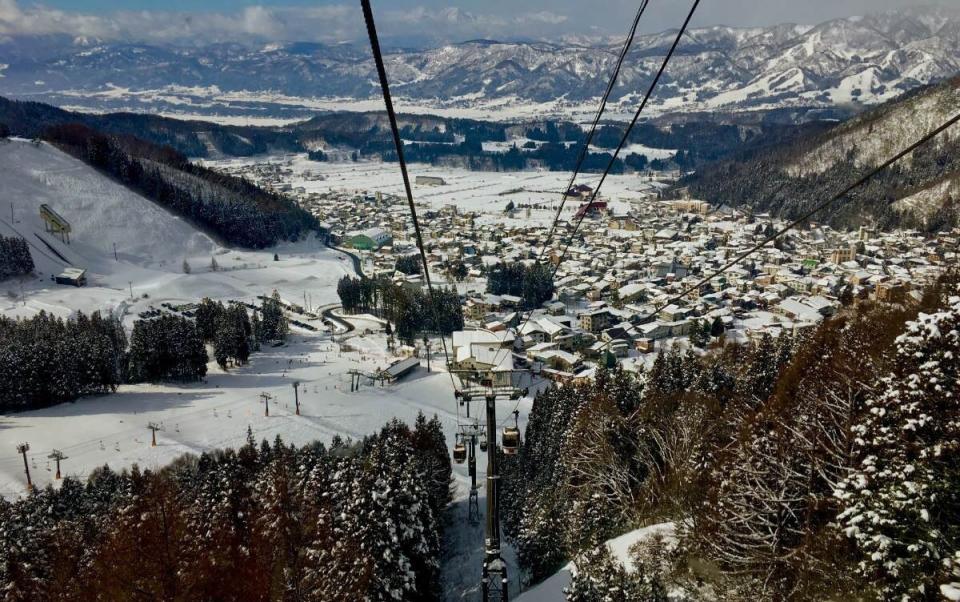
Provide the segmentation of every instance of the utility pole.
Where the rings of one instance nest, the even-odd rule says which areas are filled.
[[[17,452],[23,456],[23,460],[24,466],[27,482],[27,487],[28,491],[32,491],[33,487],[27,459],[27,453],[30,449],[29,443],[22,443],[17,445]]]
[[[298,392],[299,382],[294,382],[292,386],[293,386],[295,397],[295,409],[296,407],[295,414],[300,416],[300,409],[298,396]]]
[[[507,566],[501,556],[499,500],[498,450],[496,440],[496,395],[492,392],[486,396],[487,442],[488,465],[487,472],[487,487],[485,551],[481,583],[484,602],[508,602]]]
[[[115,261],[118,261],[118,257],[117,253],[116,244],[117,243],[113,242],[113,250],[115,257]]]
[[[264,403],[265,417],[269,417],[269,403],[272,397],[269,393],[264,392],[259,395],[261,399]]]
[[[61,470],[60,465],[60,461],[68,458],[61,451],[54,449],[48,458],[55,460],[56,464],[56,470],[55,479],[61,479]]]
[[[152,432],[152,438],[151,447],[156,447],[157,445],[156,436],[156,432],[164,430],[164,428],[159,424],[154,422],[150,422],[147,428]]]

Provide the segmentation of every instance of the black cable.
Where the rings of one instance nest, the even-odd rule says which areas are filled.
[[[655,77],[648,88],[644,97],[622,137],[615,151],[603,173],[586,206],[582,208],[581,214],[576,223],[550,276],[552,281],[560,267],[579,228],[596,199],[605,180],[618,158],[619,154],[626,143],[641,114],[664,72],[687,28],[701,0],[695,0],[670,49],[664,59]],[[516,330],[518,336],[522,336],[522,330],[532,316],[532,308]],[[546,245],[541,254],[546,251]]]
[[[814,208],[727,263],[711,274],[685,289],[656,308],[655,313],[672,303],[683,298],[688,294],[736,265],[743,260],[784,234],[823,210],[855,189],[861,186],[878,174],[931,140],[944,131],[960,121],[959,113],[940,126],[927,134],[894,156],[867,173],[859,179]]]
[[[441,326],[438,316],[436,298],[430,275],[421,229],[417,215],[403,149],[403,144],[397,122],[373,15],[369,0],[361,0],[364,17],[379,78],[395,145],[405,190],[415,232],[416,240],[423,267],[424,277],[427,284],[430,300],[436,326],[439,330]],[[447,371],[454,386],[453,375],[449,373],[450,359],[444,335],[441,330],[440,336],[445,358]]]
[[[639,22],[650,0],[644,0],[639,8],[620,53],[596,114],[584,143],[578,155],[572,176],[563,193],[560,205],[540,254],[536,261],[537,265],[541,262],[552,240],[570,191],[574,185],[586,158],[598,126],[619,75],[623,63],[634,41]]]
[[[588,203],[583,209],[579,218],[554,268],[552,277],[555,275],[582,223],[590,209],[594,204],[602,186],[613,167],[647,103],[664,72],[687,28],[701,0],[695,0],[671,47],[657,73],[650,85],[641,103],[624,133],[615,151],[603,173],[599,182],[594,190]]]

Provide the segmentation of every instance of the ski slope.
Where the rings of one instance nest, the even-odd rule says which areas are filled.
[[[0,143],[0,164],[0,234],[21,236],[29,241],[39,278],[23,282],[26,304],[5,294],[0,302],[0,313],[11,316],[32,316],[42,310],[66,317],[77,310],[113,312],[131,326],[133,314],[164,302],[178,303],[196,301],[205,296],[217,299],[249,300],[277,289],[285,300],[303,303],[305,295],[316,307],[337,302],[335,286],[341,276],[354,273],[347,258],[311,240],[260,251],[250,251],[226,248],[191,224],[47,144],[15,139]],[[69,245],[45,231],[38,209],[45,202],[70,223],[72,228]],[[50,278],[69,265],[87,269],[89,286],[79,289],[55,285]],[[0,283],[0,292],[19,294],[19,282]],[[214,257],[219,267],[215,272],[211,267]],[[184,261],[190,266],[190,274],[184,273]],[[273,261],[274,252],[280,255],[278,263]]]
[[[114,394],[89,397],[43,409],[0,416],[0,495],[10,499],[26,494],[26,475],[15,444],[29,442],[28,464],[35,486],[57,485],[49,455],[55,448],[67,455],[61,466],[63,475],[84,480],[92,470],[105,464],[118,471],[136,464],[145,469],[158,469],[182,454],[243,445],[249,427],[257,440],[279,436],[290,443],[328,442],[336,435],[357,439],[375,432],[393,417],[412,423],[419,412],[440,417],[451,447],[457,430],[458,412],[449,375],[437,371],[438,353],[431,374],[423,366],[398,384],[381,387],[365,382],[358,391],[350,392],[350,369],[371,373],[398,359],[388,352],[381,323],[366,317],[348,318],[357,329],[350,335],[294,328],[285,347],[267,347],[252,355],[249,364],[224,372],[211,360],[203,382],[123,385]],[[314,240],[258,251],[228,249],[182,220],[48,145],[13,139],[0,145],[0,233],[20,235],[30,241],[38,276],[21,281],[9,280],[0,285],[0,314],[12,317],[36,315],[41,310],[66,317],[78,310],[107,312],[120,317],[129,330],[140,312],[163,303],[195,302],[202,298],[256,302],[256,297],[277,289],[284,300],[302,303],[305,296],[317,311],[337,304],[336,283],[344,274],[353,274],[352,261]],[[455,499],[448,511],[444,543],[444,598],[451,600],[477,600],[483,547],[482,526],[466,523],[469,478],[466,465],[454,465]],[[69,246],[45,232],[37,209],[45,202],[72,224]],[[69,264],[89,270],[87,287],[58,286],[49,279]],[[498,414],[505,418],[517,407],[523,429],[532,401],[498,401]],[[484,506],[485,456],[478,458],[481,513]],[[151,446],[149,422],[161,423],[156,447]],[[294,413],[294,383],[299,383],[300,415]],[[518,566],[509,546],[504,552],[512,567]],[[261,393],[271,396],[267,417]],[[183,273],[183,261],[190,263],[190,273]],[[211,270],[213,256],[221,268]]]
[[[29,241],[39,277],[23,279],[23,297],[15,280],[0,283],[18,297],[0,296],[0,313],[11,317],[30,316],[43,311],[66,317],[77,311],[113,313],[130,329],[139,312],[168,303],[198,302],[202,297],[258,303],[257,297],[277,289],[284,300],[303,303],[304,296],[317,308],[336,304],[336,281],[354,270],[346,257],[313,240],[255,252],[225,248],[190,224],[45,143],[13,140],[0,144],[0,204],[13,207],[0,221],[3,234],[18,234]],[[63,472],[82,478],[92,469],[106,463],[119,470],[135,462],[144,467],[158,467],[183,453],[242,444],[248,424],[261,437],[283,436],[296,443],[341,436],[358,438],[377,430],[391,415],[411,421],[420,410],[435,414],[430,398],[448,414],[453,405],[450,381],[435,374],[396,388],[406,400],[388,399],[395,390],[377,388],[350,395],[347,369],[358,368],[370,373],[391,363],[379,322],[357,318],[358,332],[373,331],[372,335],[334,342],[325,327],[315,334],[295,327],[291,342],[285,347],[264,349],[247,365],[225,373],[211,361],[206,382],[186,385],[124,385],[114,395],[91,397],[49,408],[0,417],[0,451],[22,440],[30,442],[33,460],[41,464],[34,478],[43,487],[53,476],[45,470],[47,453],[55,447],[68,455]],[[0,494],[11,498],[24,492],[25,476],[16,456],[0,452]],[[37,208],[46,202],[73,226],[70,245],[46,232]],[[89,286],[78,288],[53,284],[49,277],[69,265],[88,269]],[[162,422],[170,428],[160,434],[159,447],[142,446],[147,422]],[[292,403],[294,379],[303,383],[304,416],[297,417],[282,404]],[[263,416],[260,392],[270,393],[278,403],[269,419]],[[359,352],[340,351],[341,343]],[[183,261],[191,265],[190,273],[183,272]],[[211,257],[221,266],[213,271]]]

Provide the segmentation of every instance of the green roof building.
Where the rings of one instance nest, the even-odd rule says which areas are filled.
[[[376,250],[392,243],[392,237],[388,232],[380,228],[372,228],[360,232],[354,233],[348,238],[348,244],[353,248],[361,250]]]

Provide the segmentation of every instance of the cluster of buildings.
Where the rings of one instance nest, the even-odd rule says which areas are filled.
[[[600,211],[586,215],[577,238],[564,253],[562,240],[551,241],[544,256],[556,269],[554,298],[532,311],[521,311],[522,299],[511,295],[495,295],[485,291],[485,270],[501,261],[533,263],[547,242],[547,230],[540,225],[506,226],[500,222],[477,225],[477,217],[448,209],[433,215],[428,242],[431,271],[441,276],[452,262],[463,262],[469,275],[460,286],[468,328],[475,329],[469,344],[454,344],[456,368],[498,370],[534,366],[555,379],[587,378],[598,364],[617,361],[629,369],[651,364],[655,352],[675,346],[702,347],[730,342],[745,343],[764,335],[799,334],[859,299],[908,304],[920,301],[922,287],[935,280],[945,266],[958,263],[960,231],[931,238],[916,232],[836,231],[823,224],[791,232],[705,284],[703,280],[785,225],[768,215],[749,215],[727,208],[714,208],[698,200],[666,201],[650,199],[634,205],[628,213],[612,216]],[[393,244],[376,253],[377,268],[389,274],[398,255],[415,251],[408,233],[400,232]]]
[[[571,191],[571,209],[551,241],[541,220],[504,219],[491,213],[465,212],[450,204],[440,210],[419,208],[433,281],[456,287],[462,296],[468,331],[454,336],[454,364],[458,369],[508,371],[518,366],[533,366],[558,379],[587,377],[599,363],[619,362],[629,370],[652,362],[654,353],[677,345],[701,347],[729,342],[747,342],[765,334],[796,333],[809,329],[850,303],[867,298],[893,303],[913,303],[946,266],[958,264],[960,230],[933,237],[910,231],[878,232],[866,228],[846,233],[818,223],[790,232],[708,282],[701,281],[786,225],[769,215],[747,213],[693,199],[665,201],[653,194],[638,193],[627,205],[608,212],[606,199],[588,209],[583,203],[593,192],[583,186]],[[395,272],[397,259],[416,250],[405,200],[393,195],[331,192],[300,197],[301,203],[326,224],[336,242],[366,251],[370,271],[421,286],[421,278]],[[532,311],[521,311],[522,298],[511,296],[486,293],[486,270],[501,262],[533,264],[541,254],[556,269],[554,298]],[[572,239],[564,235],[582,218],[580,229]]]
[[[526,323],[515,298],[479,293],[466,297],[467,315],[477,326],[493,332],[510,331],[515,337],[514,348],[528,359],[570,377],[611,356],[630,367],[650,362],[646,355],[674,345],[701,346],[721,342],[746,342],[765,334],[796,333],[812,328],[845,305],[866,298],[893,303],[918,303],[922,288],[934,280],[946,265],[957,265],[959,231],[932,238],[913,232],[839,232],[822,225],[789,233],[780,243],[768,245],[709,282],[702,281],[784,225],[766,215],[749,216],[724,208],[713,211],[698,202],[653,201],[623,217],[585,219],[583,241],[574,242],[556,271],[556,299],[533,312]],[[555,265],[561,256],[554,248],[546,254]]]

